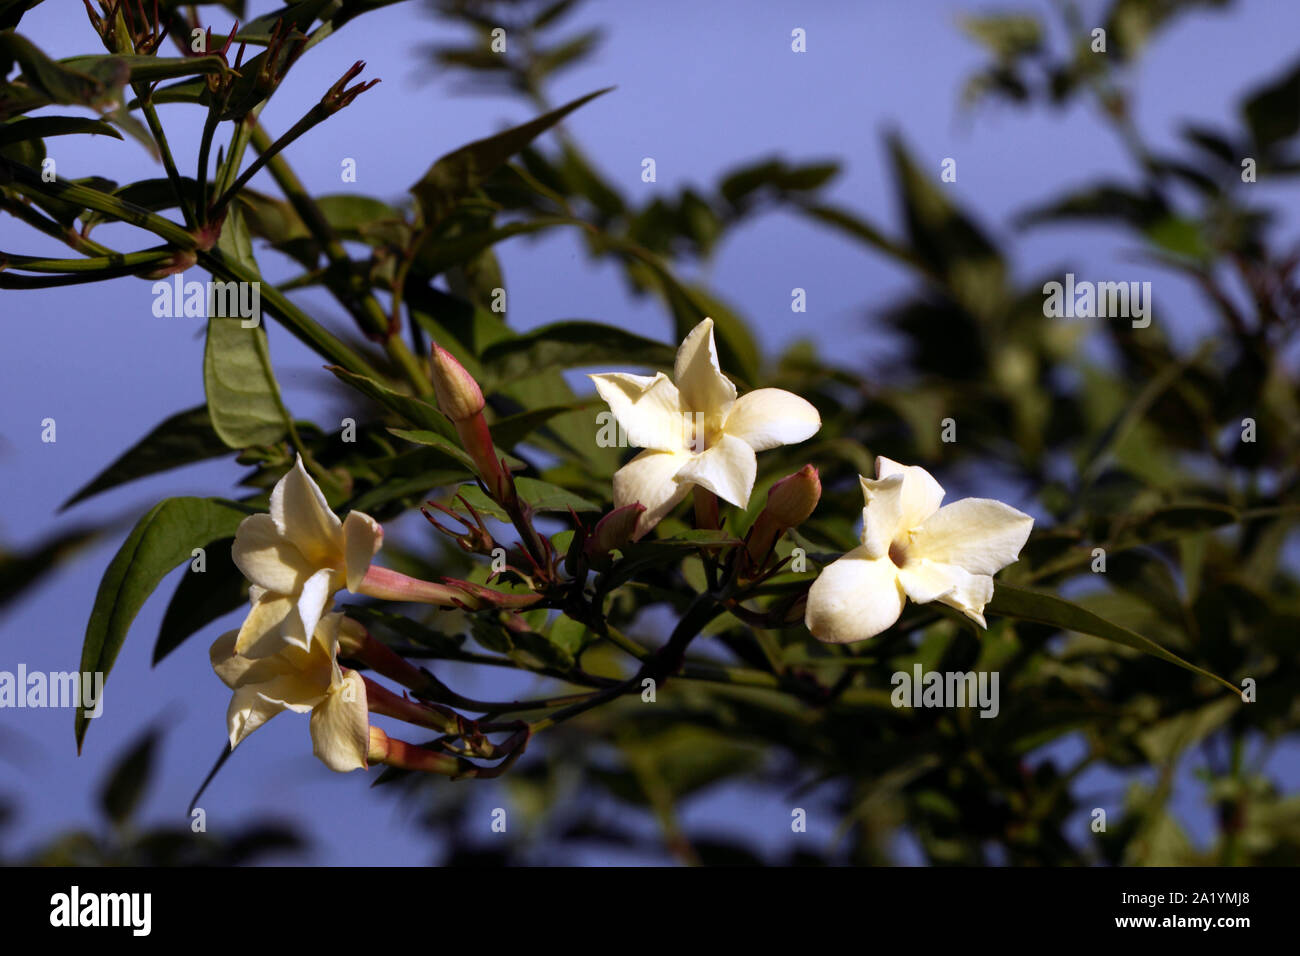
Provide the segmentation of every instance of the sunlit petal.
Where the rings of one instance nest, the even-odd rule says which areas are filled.
[[[712,318],[704,318],[686,337],[676,355],[674,379],[681,396],[681,406],[684,411],[703,413],[707,416],[718,416],[719,420],[727,414],[736,399],[737,389],[721,372],[714,337]]]
[[[881,456],[876,459],[878,480],[897,474],[902,475],[904,480],[901,495],[900,521],[902,529],[909,530],[915,528],[938,510],[944,496],[944,490],[926,469],[916,466],[906,466]]]
[[[904,592],[899,582],[896,567],[888,558],[871,559],[861,547],[850,552],[824,569],[812,586],[808,594],[805,622],[810,632],[819,640],[832,643],[850,643],[870,638],[884,631],[897,621],[905,602]]]
[[[1031,517],[1001,502],[992,499],[968,498],[946,505],[926,520],[913,533],[910,549],[913,556],[960,567],[973,574],[990,576],[1016,560],[1034,524]]]
[[[360,674],[351,670],[343,672],[341,683],[311,711],[310,727],[314,754],[331,769],[342,773],[367,767],[369,732],[367,699],[364,682]]]
[[[804,441],[816,433],[821,425],[820,416],[815,407],[802,398],[790,392],[773,388],[764,388],[746,393],[735,402],[725,420],[724,429],[726,433],[745,440],[756,452]]]
[[[369,567],[374,556],[378,553],[383,541],[383,529],[379,522],[362,512],[352,511],[347,516],[342,525],[346,576],[346,585],[349,591],[356,592]]]
[[[874,480],[859,476],[865,503],[863,511],[863,525],[861,541],[869,557],[877,558],[886,556],[895,537],[899,534],[902,521],[904,476],[898,473],[885,478]]]
[[[332,563],[340,556],[342,545],[340,521],[330,509],[321,490],[308,474],[299,455],[294,467],[275,485],[270,498],[270,516],[280,533],[291,540],[308,560],[317,566]]]
[[[270,591],[289,594],[295,593],[300,585],[316,569],[294,544],[280,533],[271,517],[266,514],[257,514],[244,519],[238,527],[232,549],[232,560],[250,582]]]
[[[640,502],[646,509],[638,522],[634,537],[639,538],[652,528],[680,502],[689,489],[689,485],[678,481],[676,476],[683,465],[691,459],[688,454],[657,451],[644,451],[616,472],[613,478],[613,491],[615,508]]]
[[[250,734],[268,720],[283,710],[282,706],[266,700],[259,695],[254,686],[246,686],[235,690],[227,712],[227,722],[230,745],[232,749]]]
[[[248,613],[240,627],[235,645],[235,651],[244,657],[258,659],[278,653],[288,643],[306,646],[306,634],[293,597],[258,589],[258,594],[252,602]]]
[[[677,387],[662,372],[652,377],[620,373],[590,375],[600,396],[609,406],[632,446],[663,451],[681,451],[685,444],[684,421],[681,412],[681,402]]]
[[[756,459],[754,450],[745,441],[730,435],[724,435],[717,443],[700,454],[689,459],[682,467],[677,475],[679,481],[697,484],[713,492],[721,498],[741,508],[746,508],[756,477]]]

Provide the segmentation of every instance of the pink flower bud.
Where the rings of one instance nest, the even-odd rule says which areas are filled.
[[[497,456],[489,428],[483,414],[485,400],[479,384],[450,353],[435,344],[431,356],[432,380],[438,405],[453,423],[464,448],[473,460],[481,478],[494,499],[503,504],[513,503],[516,497],[513,481]]]
[[[459,423],[481,413],[485,405],[484,396],[479,385],[450,352],[435,344],[431,354],[432,381],[438,406],[454,423]]]
[[[771,514],[771,519],[776,526],[783,528],[797,527],[810,517],[819,502],[821,491],[819,472],[811,465],[806,465],[801,470],[775,483],[769,491],[765,512]]]
[[[616,509],[601,518],[594,528],[591,537],[584,543],[584,549],[589,557],[600,557],[623,547],[633,540],[639,517],[646,511],[645,505],[636,502]]]
[[[767,504],[753,524],[746,543],[747,554],[754,569],[761,568],[781,534],[785,531],[801,524],[811,515],[820,500],[821,490],[819,474],[815,467],[807,465],[799,471],[775,483],[768,492]]]

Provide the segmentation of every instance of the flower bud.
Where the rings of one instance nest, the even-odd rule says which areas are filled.
[[[815,467],[807,465],[799,471],[775,483],[768,492],[767,504],[754,523],[746,540],[746,551],[752,567],[757,570],[761,568],[781,534],[785,531],[801,524],[813,513],[820,499],[821,489],[819,474]]]
[[[485,405],[483,393],[477,382],[450,353],[435,344],[431,356],[432,378],[438,405],[453,423],[464,448],[473,460],[482,479],[492,497],[502,504],[514,503],[516,494],[513,481],[499,459],[483,412]]]
[[[389,737],[382,729],[372,726],[369,730],[368,760],[369,764],[385,764],[396,768],[455,776],[460,769],[460,761],[452,755],[413,745],[405,741]]]
[[[811,465],[806,465],[801,470],[775,483],[769,491],[765,513],[769,513],[774,524],[784,529],[798,526],[810,517],[819,502],[821,487],[818,470]]]
[[[633,540],[639,518],[646,510],[645,506],[637,502],[613,510],[601,518],[584,545],[584,550],[589,557],[595,558],[607,555],[612,551],[623,547]]]
[[[484,396],[478,383],[448,351],[435,344],[431,355],[432,381],[438,406],[454,423],[459,423],[481,413],[485,406]]]

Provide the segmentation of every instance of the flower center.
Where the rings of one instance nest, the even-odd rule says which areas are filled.
[[[897,539],[891,543],[888,554],[892,562],[899,568],[905,567],[908,561],[906,542],[904,539]]]
[[[709,446],[709,430],[706,424],[704,412],[683,412],[683,437],[687,450],[694,454],[699,454],[705,451]]]

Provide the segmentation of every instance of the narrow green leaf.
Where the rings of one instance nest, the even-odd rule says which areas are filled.
[[[262,327],[244,328],[240,319],[213,316],[209,319],[204,361],[204,386],[214,431],[230,448],[237,449],[274,443],[283,437],[290,429],[290,419],[281,401],[278,387],[273,376],[265,332]]]
[[[100,806],[107,817],[116,826],[121,827],[129,821],[147,788],[152,772],[159,735],[157,729],[151,728],[116,762],[100,792]]]
[[[0,148],[17,142],[64,135],[81,134],[98,134],[107,135],[120,140],[122,136],[113,126],[102,121],[79,117],[57,116],[45,116],[33,118],[19,118],[0,124]]]
[[[608,88],[589,94],[525,123],[489,137],[472,142],[438,159],[421,179],[410,190],[419,204],[426,226],[437,222],[462,198],[483,184],[492,173],[539,135],[581,106],[606,92]]]
[[[1223,685],[1239,698],[1241,691],[1228,681],[1187,661],[1140,634],[1106,620],[1078,605],[1053,595],[1020,588],[998,582],[987,610],[993,613],[1089,635],[1119,644],[1154,656]]]
[[[526,411],[499,419],[491,424],[491,433],[499,447],[509,449],[522,442],[535,431],[557,416],[594,407],[595,401],[588,401],[542,407]]]
[[[546,512],[551,511],[566,512],[571,508],[576,512],[597,512],[601,510],[600,506],[565,489],[547,482],[526,477],[517,477],[515,481],[519,497],[535,512]],[[509,520],[506,512],[477,486],[465,485],[457,490],[477,511],[499,520]]]
[[[189,637],[218,618],[242,606],[247,601],[248,583],[233,561],[231,549],[233,538],[214,542],[205,548],[205,566],[202,572],[190,568],[182,577],[165,612],[153,653],[152,662],[155,666]]]
[[[184,465],[224,455],[230,451],[214,430],[205,405],[180,412],[163,421],[63,504],[61,510],[101,492],[137,479]]]
[[[350,372],[338,366],[326,367],[343,381],[418,428],[436,432],[454,441],[455,431],[449,420],[434,406],[418,398],[396,392],[368,377]]]
[[[485,382],[492,384],[517,381],[555,369],[565,369],[614,363],[620,367],[630,364],[672,370],[676,352],[673,347],[615,327],[594,322],[577,320],[554,323],[514,338],[501,341],[489,346],[481,356]]]
[[[183,497],[165,499],[140,519],[106,570],[97,592],[84,639],[80,665],[81,672],[102,673],[106,681],[136,614],[164,576],[180,564],[191,560],[193,548],[206,548],[215,541],[233,536],[239,524],[251,511],[242,506],[222,499]],[[75,723],[75,733],[79,751],[90,721],[81,709],[77,709]]]

